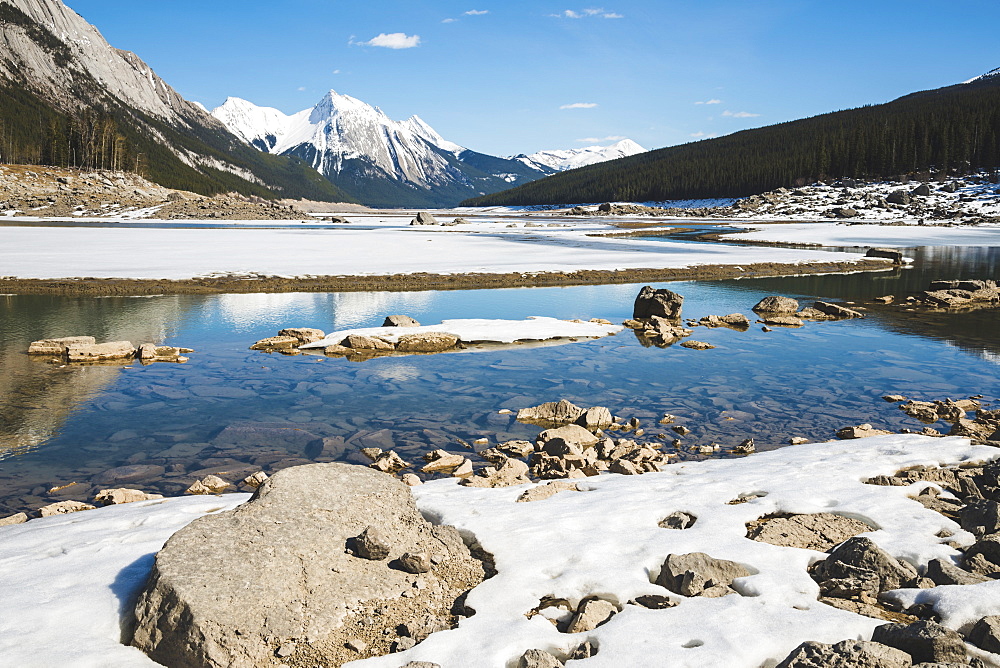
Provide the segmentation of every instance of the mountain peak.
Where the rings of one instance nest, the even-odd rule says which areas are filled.
[[[963,84],[967,84],[988,79],[1000,78],[1000,68],[996,68],[983,74],[963,82]]]
[[[529,155],[521,155],[514,158],[527,165],[546,172],[557,171],[564,171],[646,152],[645,148],[628,138],[623,138],[615,143],[605,146],[595,145],[577,149],[551,150],[545,150]]]

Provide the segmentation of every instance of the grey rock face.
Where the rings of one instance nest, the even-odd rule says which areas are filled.
[[[681,318],[681,310],[684,298],[680,295],[666,289],[655,289],[651,286],[645,286],[639,292],[634,304],[633,318],[638,320],[651,318],[656,316],[672,320]]]
[[[832,645],[810,641],[804,642],[785,658],[776,668],[911,668],[912,660],[906,652],[874,642],[847,640]]]
[[[715,596],[732,593],[730,586],[734,579],[752,575],[745,567],[735,562],[713,558],[704,553],[691,553],[682,555],[668,555],[656,580],[657,584],[673,592],[686,596],[708,595]],[[718,586],[724,591],[708,591]]]
[[[288,642],[307,643],[335,666],[359,655],[345,646],[352,639],[365,638],[367,655],[388,652],[391,639],[373,635],[364,621],[378,605],[385,623],[400,624],[408,620],[397,606],[411,605],[448,620],[456,598],[483,579],[483,564],[472,558],[457,532],[451,527],[432,526],[419,514],[406,486],[391,477],[363,467],[340,464],[315,464],[282,470],[263,483],[251,500],[232,511],[201,517],[173,535],[158,554],[151,578],[136,607],[136,627],[132,643],[160,663],[178,668],[203,667],[251,668],[271,665],[275,651]],[[375,525],[390,544],[389,561],[374,561],[347,554],[347,542]],[[420,575],[430,587],[416,588],[414,575],[390,567],[391,560],[407,551],[434,554],[439,558],[433,573]]]
[[[798,312],[799,308],[799,304],[797,300],[788,297],[780,296],[768,296],[759,301],[752,309],[754,312],[761,313],[792,314]]]
[[[420,323],[411,317],[406,315],[388,315],[385,319],[382,325],[384,327],[413,327],[420,326]]]
[[[915,663],[926,662],[952,662],[965,663],[967,658],[966,648],[962,637],[955,631],[930,621],[920,621],[908,625],[895,623],[879,626],[874,630],[872,640],[907,652]]]
[[[981,583],[990,580],[987,577],[966,571],[945,560],[939,559],[932,559],[927,566],[925,576],[929,578],[937,585],[964,585]]]
[[[982,649],[993,653],[1000,654],[1000,616],[987,616],[979,620],[973,627],[968,636],[969,641]]]

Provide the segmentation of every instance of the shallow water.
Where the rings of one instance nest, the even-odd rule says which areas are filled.
[[[496,412],[564,398],[585,406],[604,405],[623,418],[638,417],[652,437],[664,432],[667,444],[676,435],[656,422],[666,412],[693,431],[684,437],[678,458],[698,458],[685,448],[715,442],[727,449],[752,435],[761,449],[781,447],[791,435],[827,441],[838,427],[866,422],[892,430],[924,426],[879,398],[888,392],[926,399],[984,394],[987,401],[1000,400],[1000,311],[914,313],[897,307],[870,307],[866,320],[808,323],[804,328],[769,331],[696,328],[693,338],[717,345],[712,351],[644,347],[629,330],[608,338],[553,347],[497,349],[476,353],[383,358],[365,362],[253,352],[247,346],[288,326],[310,326],[326,330],[381,324],[384,314],[408,313],[427,325],[447,318],[602,317],[617,322],[629,317],[638,285],[402,293],[266,294],[121,298],[0,297],[0,516],[65,498],[87,500],[97,488],[123,485],[175,495],[209,471],[234,481],[259,468],[271,470],[319,458],[364,462],[359,447],[393,447],[410,461],[434,447],[463,452],[475,438],[532,438],[539,430]],[[916,267],[876,273],[660,284],[685,296],[684,318],[749,311],[760,298],[769,294],[860,302],[884,294],[901,295],[924,288],[933,278],[973,277],[1000,278],[1000,248],[934,248],[914,251]],[[195,348],[187,365],[63,368],[28,358],[24,351],[32,339],[90,333],[102,340],[152,341]],[[107,471],[126,464],[145,467],[133,479],[117,480]],[[77,482],[54,496],[48,489]]]

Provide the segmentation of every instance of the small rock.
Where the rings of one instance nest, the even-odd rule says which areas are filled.
[[[564,668],[564,664],[555,656],[545,651],[537,649],[529,649],[518,659],[517,668]]]
[[[268,478],[267,474],[263,471],[258,471],[242,479],[243,484],[249,487],[256,489],[265,482]]]
[[[345,646],[349,649],[357,653],[364,652],[367,648],[367,643],[359,638],[351,638],[345,642]]]
[[[355,350],[376,351],[391,351],[395,349],[393,344],[380,338],[356,334],[350,334],[341,343],[342,346]]]
[[[676,511],[667,516],[657,524],[659,527],[668,529],[681,530],[687,529],[694,525],[697,520],[696,516],[683,511]]]
[[[881,435],[888,435],[894,433],[890,431],[874,429],[871,424],[866,423],[857,426],[840,428],[836,433],[837,437],[841,439],[855,439]]]
[[[424,458],[428,463],[420,469],[425,473],[433,473],[451,471],[461,466],[467,459],[462,455],[449,453],[446,451],[439,449],[425,454]]]
[[[400,637],[393,643],[392,650],[394,652],[401,652],[413,648],[417,643],[413,638],[407,637]]]
[[[197,495],[204,494],[220,494],[234,485],[214,475],[209,475],[192,484],[189,488],[185,490],[185,493]]]
[[[431,213],[424,211],[422,211],[417,214],[415,218],[411,220],[410,225],[439,225],[437,220]]]
[[[388,541],[377,527],[369,526],[358,536],[354,540],[354,549],[356,556],[373,561],[379,561],[388,557],[391,547]]]
[[[94,500],[99,503],[106,506],[149,500],[160,499],[165,498],[159,494],[147,493],[137,489],[119,488],[115,489],[105,489],[101,490],[95,495]]]
[[[908,401],[908,398],[903,395],[883,395],[882,399],[890,403],[896,403],[901,402]]]
[[[41,517],[49,517],[87,510],[95,509],[95,506],[85,503],[71,500],[67,500],[43,506],[39,510]]]
[[[713,349],[716,347],[713,345],[705,342],[694,340],[688,340],[681,343],[680,346],[686,348],[696,350],[704,350]]]
[[[417,486],[423,484],[422,480],[416,475],[412,473],[408,473],[401,476],[401,481],[405,484],[411,487]]]
[[[580,603],[579,607],[566,632],[575,633],[590,631],[605,623],[618,612],[617,607],[608,601],[601,599],[586,599]]]
[[[406,315],[388,315],[385,319],[381,327],[415,327],[420,326],[420,323],[411,317]]]
[[[275,652],[277,657],[284,658],[290,656],[295,653],[296,645],[294,642],[286,642],[279,647]]]
[[[735,454],[745,455],[754,453],[756,451],[754,439],[751,437],[743,441],[738,445],[733,448],[732,452]]]
[[[968,640],[978,647],[989,652],[996,654],[1000,654],[1000,616],[986,616],[979,620],[973,627],[968,635]]]
[[[394,474],[410,466],[410,464],[404,460],[394,451],[390,450],[391,451],[380,453],[370,466],[370,467],[385,473]]]
[[[472,461],[466,458],[463,463],[452,472],[452,477],[467,478],[473,475],[474,471]]]
[[[407,552],[400,557],[399,561],[401,568],[407,572],[415,574],[427,573],[431,570],[432,566],[431,560],[428,554],[420,552],[416,553]]]
[[[325,337],[325,333],[321,330],[313,328],[287,328],[279,331],[279,337],[290,337],[294,338],[301,344],[312,343],[321,340]]]
[[[19,512],[2,518],[0,518],[0,526],[7,526],[19,524],[27,522],[28,518],[27,514],[23,512]]]
[[[729,587],[734,579],[751,576],[750,572],[742,565],[731,561],[713,558],[703,553],[690,553],[681,555],[671,554],[666,558],[655,583],[675,593],[687,596],[699,595],[703,592],[718,586],[724,587],[728,594],[732,591]],[[701,582],[699,587],[695,581]]]
[[[528,489],[517,498],[517,502],[530,502],[542,500],[549,498],[562,491],[579,491],[577,483],[566,481],[557,480]]]
[[[277,336],[266,338],[258,341],[249,347],[252,350],[276,350],[297,348],[299,344],[299,340],[295,337],[289,336]]]
[[[792,445],[799,445],[804,444],[809,442],[809,439],[802,437],[791,437],[788,442]]]

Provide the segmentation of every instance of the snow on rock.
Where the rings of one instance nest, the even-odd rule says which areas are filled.
[[[564,171],[646,152],[647,150],[637,143],[627,138],[607,146],[596,145],[577,149],[555,150],[544,150],[528,155],[521,154],[510,158],[519,161],[532,168],[543,172]]]
[[[996,458],[998,449],[971,445],[967,439],[893,435],[865,439],[794,446],[739,459],[690,462],[641,476],[602,475],[576,482],[581,492],[563,493],[532,503],[515,502],[531,485],[492,489],[460,487],[455,480],[436,480],[412,489],[421,512],[428,518],[455,526],[495,556],[498,574],[471,591],[466,604],[477,612],[452,630],[435,633],[408,651],[352,663],[352,668],[396,668],[410,661],[429,661],[446,668],[495,668],[509,665],[527,649],[544,649],[563,656],[588,639],[600,649],[586,664],[595,667],[645,666],[754,668],[774,664],[805,639],[831,643],[850,638],[868,638],[879,621],[818,603],[818,588],[805,569],[824,554],[748,540],[746,523],[770,513],[834,513],[860,519],[877,529],[865,534],[889,553],[917,565],[958,554],[945,541],[973,542],[954,522],[909,498],[927,482],[905,487],[866,485],[861,480],[916,465],[948,465]],[[235,507],[247,494],[181,499],[113,506],[0,529],[0,657],[16,666],[141,667],[156,665],[138,651],[119,644],[121,621],[150,571],[153,554],[174,531],[202,514]],[[653,583],[667,554],[704,553],[741,564],[752,574],[733,582],[738,593],[714,599],[673,595]],[[546,595],[568,599],[574,606],[587,596],[597,596],[621,610],[600,627],[576,634],[562,634],[543,616],[525,617]],[[937,597],[947,625],[997,611],[997,582],[903,593],[911,597]],[[627,603],[646,594],[669,596],[680,604],[655,611]],[[657,522],[679,510],[698,518],[688,530],[662,529]],[[752,495],[757,497],[733,506],[726,502]],[[940,530],[954,532],[950,539],[935,537]]]
[[[441,324],[405,327],[377,327],[348,329],[330,333],[324,339],[300,346],[302,349],[326,347],[341,343],[347,336],[354,335],[377,337],[397,344],[400,336],[429,333],[447,333],[458,337],[461,342],[511,343],[518,341],[537,341],[568,337],[594,338],[612,335],[622,330],[623,326],[588,322],[575,322],[540,316],[531,316],[522,321],[490,319],[461,319],[443,320]]]

